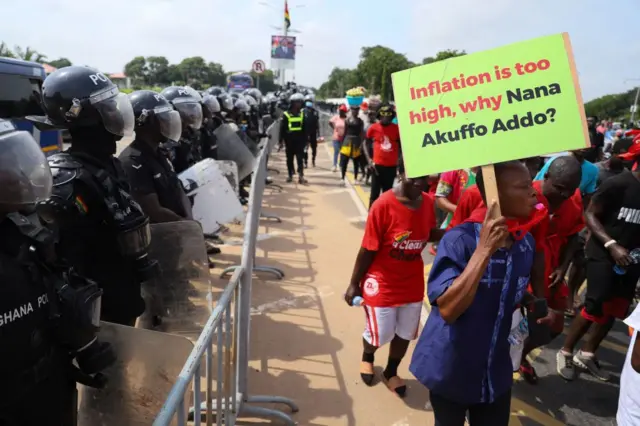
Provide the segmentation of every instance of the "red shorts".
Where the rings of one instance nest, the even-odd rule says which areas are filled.
[[[597,324],[607,324],[611,319],[615,318],[622,319],[626,318],[630,305],[630,301],[621,297],[614,297],[610,300],[603,302],[602,307],[603,314],[599,316],[594,316],[587,313],[584,308],[581,311],[581,316],[586,319]]]

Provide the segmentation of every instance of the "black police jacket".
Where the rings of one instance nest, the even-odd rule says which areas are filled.
[[[48,226],[56,232],[58,241],[56,248],[58,257],[68,265],[74,267],[78,274],[97,282],[104,291],[102,302],[102,318],[134,318],[143,313],[145,305],[141,295],[141,284],[136,277],[134,260],[123,256],[117,240],[118,233],[129,224],[144,221],[146,217],[141,208],[130,195],[130,189],[127,177],[119,161],[114,157],[106,164],[84,153],[65,152],[48,157],[53,177],[53,190],[50,199],[38,205],[38,213]]]
[[[202,158],[210,158],[216,160],[218,159],[217,150],[217,138],[214,133],[214,129],[213,125],[204,125],[200,130],[200,138],[201,152]]]
[[[35,252],[30,250],[31,240],[21,233],[15,222],[5,216],[0,222],[0,309],[0,407],[18,399],[33,388],[59,370],[63,369],[65,360],[70,367],[70,358],[65,358],[55,339],[50,312],[50,295],[44,279],[49,272],[42,265]],[[6,424],[2,422],[4,410],[0,408],[0,424]],[[23,416],[29,416],[29,412],[23,412]]]

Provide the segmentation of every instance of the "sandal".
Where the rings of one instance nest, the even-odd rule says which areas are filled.
[[[522,376],[528,383],[533,385],[537,384],[538,380],[538,377],[536,372],[533,366],[527,363],[528,364],[521,364],[520,367],[519,371]]]
[[[363,361],[361,362],[360,371],[360,375],[363,382],[368,386],[372,386],[375,375],[374,374],[374,368],[373,363]]]
[[[402,398],[405,398],[407,388],[405,383],[399,376],[394,376],[388,379],[384,378],[387,386],[389,390],[393,392],[398,396]]]

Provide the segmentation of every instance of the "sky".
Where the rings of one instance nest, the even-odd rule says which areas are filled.
[[[584,99],[589,100],[605,94],[627,91],[640,83],[640,40],[635,31],[637,18],[640,14],[640,0],[611,0],[606,3],[594,0],[449,0],[445,1],[415,0],[372,1],[368,0],[289,0],[292,28],[299,31],[295,73],[288,73],[300,84],[318,87],[324,82],[333,67],[356,67],[362,46],[384,45],[404,54],[411,60],[417,62],[444,49],[464,50],[470,53],[540,36],[563,32],[570,33]],[[263,59],[269,67],[270,36],[281,32],[271,27],[283,25],[283,0],[108,0],[31,0],[27,2],[12,1],[4,9],[0,38],[10,46],[31,47],[53,59],[67,56],[74,64],[89,65],[108,73],[121,72],[127,62],[136,56],[166,56],[173,64],[188,56],[200,56],[222,64],[227,71],[249,70],[254,59]]]

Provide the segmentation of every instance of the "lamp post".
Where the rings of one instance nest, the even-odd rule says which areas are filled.
[[[630,117],[631,124],[634,124],[635,120],[635,116],[637,111],[639,98],[640,96],[640,86],[638,86],[636,90],[636,93],[634,103],[632,107],[631,108],[631,119]],[[626,83],[630,81],[640,81],[640,79],[626,79],[624,82]]]

